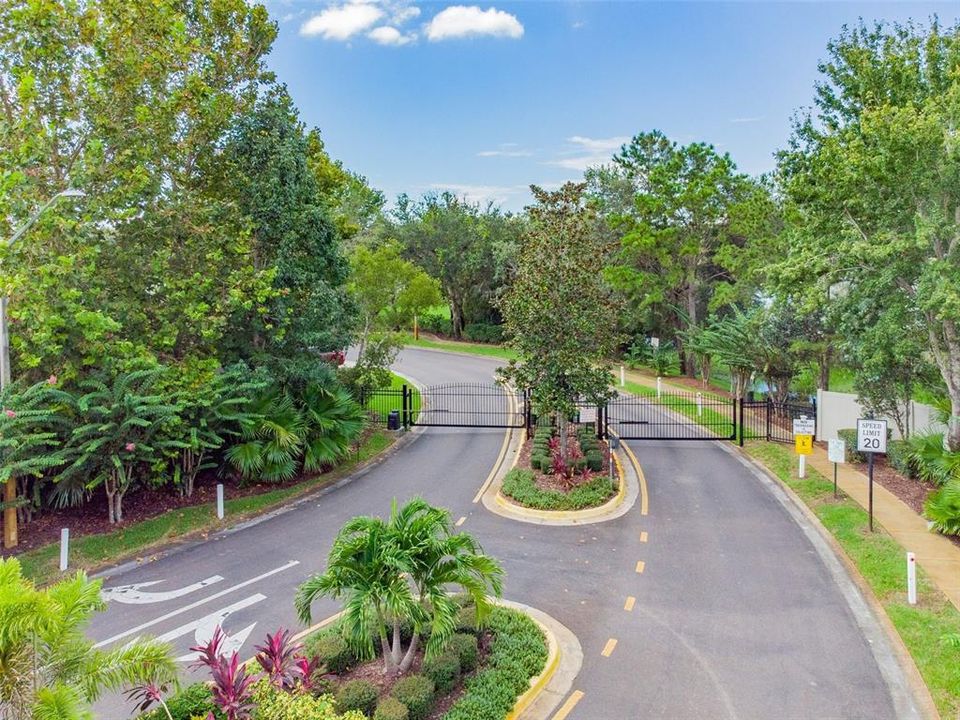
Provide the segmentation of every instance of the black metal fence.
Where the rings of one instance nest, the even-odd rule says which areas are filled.
[[[741,426],[740,441],[751,439],[761,439],[774,442],[794,443],[793,421],[804,417],[815,420],[817,416],[816,403],[802,403],[790,402],[778,403],[769,398],[757,401],[741,400]]]
[[[378,389],[376,390],[361,391],[357,399],[360,405],[366,410],[370,422],[379,425],[388,425],[390,411],[396,411],[401,417],[404,407],[405,389]]]

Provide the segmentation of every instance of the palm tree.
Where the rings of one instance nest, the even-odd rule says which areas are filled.
[[[358,517],[348,522],[340,532],[331,550],[326,572],[307,579],[298,589],[296,606],[302,622],[310,623],[312,602],[322,595],[345,599],[344,623],[351,641],[363,657],[372,657],[374,649],[374,636],[378,637],[382,649],[385,673],[402,673],[409,669],[416,654],[422,629],[429,624],[432,631],[426,650],[431,655],[442,649],[454,630],[457,607],[447,592],[452,587],[458,587],[467,593],[477,605],[478,620],[482,620],[490,607],[489,593],[499,597],[502,591],[502,570],[495,560],[483,554],[477,542],[467,534],[452,534],[449,512],[431,506],[421,499],[415,499],[398,510],[395,502],[388,522],[372,517]],[[405,653],[402,647],[400,625],[405,621],[412,622],[414,633]],[[392,626],[392,641],[387,638],[387,626]]]
[[[121,648],[108,651],[97,651],[83,633],[91,614],[104,608],[100,595],[100,581],[90,581],[83,572],[41,591],[22,576],[19,562],[14,558],[0,561],[0,717],[4,720],[85,720],[94,718],[89,707],[105,690],[113,691],[140,683],[162,682],[176,679],[176,669],[167,645],[153,641],[135,641]]]

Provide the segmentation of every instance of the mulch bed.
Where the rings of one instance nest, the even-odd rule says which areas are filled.
[[[340,675],[330,674],[323,677],[339,684],[354,680],[366,680],[378,688],[380,698],[387,696],[395,683],[403,677],[419,673],[424,657],[424,650],[422,646],[418,651],[410,671],[401,676],[385,675],[383,671],[383,661],[379,658],[359,665]],[[483,669],[489,653],[492,637],[491,633],[483,633],[478,639],[478,661],[476,670],[461,676],[456,685],[449,693],[436,699],[427,720],[438,720],[443,717],[464,693],[466,681]]]
[[[106,498],[102,489],[95,490],[88,501],[80,506],[56,510],[45,507],[29,524],[21,524],[19,528],[19,546],[14,550],[0,549],[0,557],[8,557],[59,541],[61,528],[69,527],[72,539],[84,536],[112,532],[155,517],[170,511],[216,502],[216,484],[223,482],[225,498],[232,500],[289,487],[320,476],[335,469],[331,468],[322,472],[299,475],[285,482],[269,483],[242,483],[237,477],[220,477],[215,470],[203,473],[196,478],[192,497],[182,497],[172,485],[160,488],[144,487],[129,491],[123,501],[123,522],[111,525],[107,521]]]
[[[555,474],[546,474],[533,468],[530,463],[531,459],[533,442],[532,438],[525,441],[521,448],[518,460],[517,467],[531,471],[534,475],[534,482],[539,489],[547,491],[556,491],[564,493],[568,493],[577,486],[590,482],[595,479],[598,473],[592,472],[574,476],[571,482],[559,479]],[[604,458],[605,467],[609,460],[609,449],[606,441],[600,441],[599,445]]]

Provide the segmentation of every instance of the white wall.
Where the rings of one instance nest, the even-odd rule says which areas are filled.
[[[834,439],[838,437],[837,430],[856,427],[856,420],[865,416],[855,394],[817,390],[817,440]],[[910,432],[924,432],[931,431],[944,432],[947,428],[936,421],[936,410],[929,406],[911,401]],[[891,430],[893,439],[900,439],[900,434],[892,419],[888,419],[888,424]]]

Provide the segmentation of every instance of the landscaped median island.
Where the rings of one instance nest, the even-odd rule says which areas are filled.
[[[561,440],[553,427],[543,426],[537,428],[533,437],[521,448],[518,465],[505,476],[500,491],[503,496],[525,507],[541,510],[576,511],[603,505],[619,490],[619,483],[611,481],[605,470],[609,467],[609,448],[597,439],[592,425],[581,425],[567,438],[567,454],[561,453]]]
[[[161,705],[145,716],[151,720],[189,720],[197,716],[241,720],[502,720],[548,663],[547,639],[537,623],[521,611],[495,604],[501,593],[502,568],[467,533],[454,533],[448,512],[416,499],[399,508],[395,504],[388,519],[360,516],[344,524],[329,554],[326,572],[309,577],[298,589],[295,604],[301,620],[310,623],[312,602],[323,596],[344,600],[344,610],[306,635],[302,644],[282,629],[267,637],[252,660],[241,664],[237,653],[222,654],[223,636],[218,627],[209,643],[193,648],[198,658],[193,666],[209,669],[211,682],[195,684],[165,700],[162,688],[150,687],[138,692],[146,707],[156,702]]]
[[[956,662],[957,646],[960,642],[960,613],[918,568],[918,604],[909,605],[906,598],[905,571],[905,550],[879,527],[873,534],[868,529],[868,515],[856,502],[842,494],[837,500],[833,498],[833,483],[809,466],[806,480],[794,477],[795,456],[789,448],[770,443],[748,442],[745,449],[748,454],[760,461],[804,502],[833,536],[871,589],[899,634],[930,691],[942,718],[960,717],[960,664]]]

